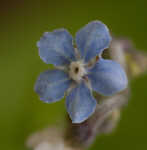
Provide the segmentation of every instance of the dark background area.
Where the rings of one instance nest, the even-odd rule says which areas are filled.
[[[43,104],[33,90],[34,84],[39,73],[49,68],[49,66],[43,63],[38,54],[36,43],[45,31],[50,31],[57,28],[67,28],[72,34],[74,36],[77,30],[92,20],[100,20],[106,24],[114,35],[127,37],[132,40],[137,48],[147,52],[147,0],[125,0],[121,1],[117,0],[83,0],[79,1],[69,0],[39,0],[13,0],[2,1],[0,0],[0,145],[0,149],[7,150],[27,150],[25,146],[25,141],[30,134],[35,131],[54,124],[63,126],[63,120],[66,112],[64,104],[64,100],[53,104]],[[147,118],[146,120],[147,111],[146,107],[147,103],[147,76],[145,74],[130,82],[131,90],[131,95],[129,104],[123,111],[120,122],[116,130],[110,135],[98,137],[96,141],[91,148],[91,150],[105,150],[109,149],[116,150],[134,150],[147,149]]]

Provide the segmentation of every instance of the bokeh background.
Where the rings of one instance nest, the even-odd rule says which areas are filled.
[[[43,63],[41,59],[39,58],[36,43],[44,32],[63,27],[66,28],[74,35],[77,30],[90,21],[95,20],[100,20],[104,22],[116,36],[125,36],[131,39],[135,43],[136,47],[142,51],[147,51],[147,1],[145,0],[95,0],[45,0],[6,0],[4,1],[0,0],[0,149],[7,150],[28,150],[25,146],[25,142],[28,136],[33,132],[53,124],[60,126],[66,112],[64,104],[64,100],[53,104],[43,104],[33,90],[34,84],[39,73],[49,68],[49,66]],[[147,75],[144,74],[131,82],[131,95],[128,107],[123,110],[121,120],[116,130],[112,134],[105,136],[104,135],[97,138],[96,142],[92,145],[91,150],[112,150],[128,150],[132,149],[134,150],[147,149],[147,88]]]

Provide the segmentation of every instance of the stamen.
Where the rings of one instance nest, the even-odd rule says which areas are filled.
[[[88,77],[86,76],[81,77],[87,82],[88,82]]]
[[[84,76],[82,77],[85,82],[85,83],[90,90],[92,91],[91,83],[89,79],[88,80],[88,76]]]

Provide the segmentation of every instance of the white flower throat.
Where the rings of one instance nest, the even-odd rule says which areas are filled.
[[[84,63],[81,61],[76,61],[71,63],[69,68],[70,70],[69,71],[69,75],[74,81],[78,82],[82,81],[81,80],[84,76],[85,75],[87,74],[86,70],[84,66]]]

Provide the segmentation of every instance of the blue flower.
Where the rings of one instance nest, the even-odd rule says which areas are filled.
[[[92,90],[97,92],[105,96],[110,96],[116,93],[121,91],[127,87],[128,81],[125,73],[121,66],[117,63],[111,60],[106,60],[101,57],[101,55],[104,49],[108,48],[111,41],[111,37],[108,28],[102,22],[98,21],[93,21],[88,24],[77,32],[75,37],[75,41],[73,41],[72,37],[67,30],[63,29],[59,29],[52,32],[46,32],[37,44],[39,50],[39,54],[41,58],[45,63],[54,65],[55,69],[46,71],[41,73],[35,85],[35,90],[39,95],[41,100],[47,103],[56,102],[63,98],[66,93],[66,107],[70,117],[73,123],[80,123],[84,121],[89,117],[90,117],[95,110],[97,102],[92,95]]]

